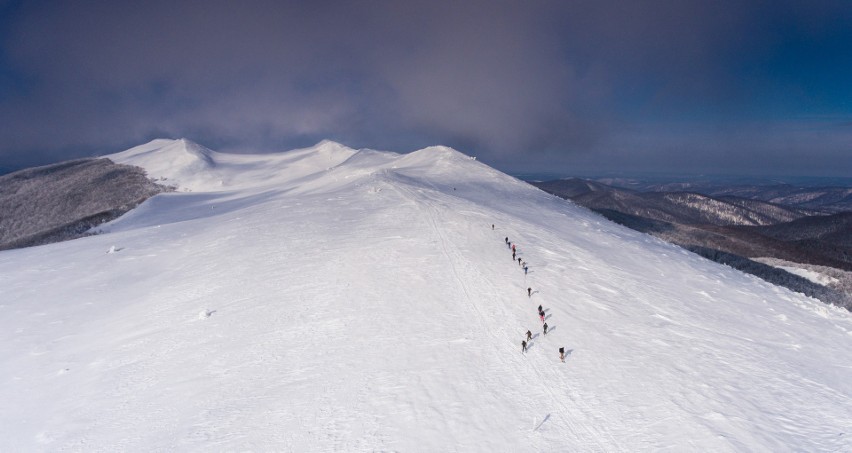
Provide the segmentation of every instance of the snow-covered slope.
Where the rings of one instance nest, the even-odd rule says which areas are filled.
[[[101,230],[106,234],[59,244],[0,253],[0,450],[387,451],[852,451],[852,320],[849,313],[770,285],[610,222],[447,148],[436,147],[405,154],[349,149],[327,141],[311,148],[270,155],[238,156],[216,153],[185,141],[157,141],[109,157],[135,165],[191,191],[159,195]],[[527,276],[514,260],[503,238],[508,237],[531,267]],[[535,307],[544,306],[551,331],[544,337]],[[535,335],[525,355],[520,342],[529,328]],[[559,346],[569,351],[563,364],[557,355]]]
[[[218,153],[185,139],[175,140],[158,139],[122,152],[106,156],[117,163],[138,166],[146,169],[150,177],[176,185],[185,191],[212,191],[267,188],[295,182],[302,178],[336,166],[353,155],[355,151],[337,143],[325,140],[313,147],[282,153],[251,155]]]

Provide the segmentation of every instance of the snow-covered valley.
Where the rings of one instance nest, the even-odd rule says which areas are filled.
[[[351,149],[329,141],[307,149],[264,155],[233,155],[213,152],[187,141],[158,140],[110,157],[117,162],[144,167],[150,176],[181,187],[179,192],[157,195],[88,238],[0,254],[0,451],[548,451],[852,451],[852,314],[764,282],[616,224],[504,174],[449,148],[433,147],[407,154]],[[526,276],[504,241],[507,236],[530,267]],[[528,328],[534,335],[527,353],[521,353],[521,341]],[[549,333],[543,336],[537,306],[545,308]],[[568,351],[562,364],[557,349]]]

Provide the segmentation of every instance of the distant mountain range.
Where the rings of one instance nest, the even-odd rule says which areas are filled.
[[[752,258],[771,258],[804,265],[824,266],[852,273],[852,189],[840,187],[800,188],[784,185],[761,186],[713,187],[707,184],[694,188],[686,183],[635,185],[647,191],[610,186],[599,181],[572,178],[568,179],[530,183],[545,191],[573,201],[603,215],[611,220],[639,231],[651,234],[712,259],[728,264],[773,282],[840,305],[852,306],[852,281],[827,288],[805,279],[779,273],[778,269],[753,261]],[[685,187],[700,189],[707,193],[677,190]]]
[[[795,220],[804,217],[826,214],[826,211],[785,206],[780,204],[732,196],[716,197],[693,192],[643,192],[613,187],[594,181],[575,179],[532,183],[546,191],[575,201],[582,205],[598,210],[611,210],[646,218],[684,224],[743,225],[755,226],[768,225]]]
[[[786,185],[763,187],[733,187],[715,190],[711,194],[716,196],[725,195],[767,201],[773,203],[799,207],[825,210],[835,212],[852,211],[852,188],[831,187],[813,188],[805,188]]]
[[[761,234],[785,241],[806,241],[815,240],[840,247],[852,247],[852,212],[843,212],[834,215],[802,218],[790,222],[766,226],[757,229]]]
[[[759,183],[748,184],[737,181],[733,183],[723,181],[707,180],[684,182],[647,182],[633,179],[617,178],[602,178],[595,181],[608,187],[626,189],[639,192],[685,192],[696,193],[714,197],[732,197],[760,201],[797,208],[818,210],[828,213],[852,211],[852,187],[842,186],[796,185],[785,183]]]

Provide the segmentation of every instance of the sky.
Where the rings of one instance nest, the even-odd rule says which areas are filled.
[[[351,147],[406,152],[437,144],[454,147],[508,173],[646,172],[828,176],[852,176],[852,6],[846,1],[463,1],[153,1],[139,2],[105,1],[68,2],[0,0],[0,171],[116,152],[156,138],[187,138],[218,151],[269,152],[288,150],[330,138]]]

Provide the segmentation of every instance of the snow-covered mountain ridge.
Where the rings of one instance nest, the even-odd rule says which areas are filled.
[[[306,149],[266,155],[229,155],[184,141],[157,141],[108,157],[117,162],[139,166],[185,191],[158,195],[101,229],[105,234],[41,247],[0,252],[0,451],[53,450],[516,451],[843,451],[852,449],[852,318],[849,313],[765,283],[607,221],[571,203],[549,195],[450,148],[434,147],[406,154],[352,149],[328,141]],[[531,270],[525,275],[503,240],[509,237]],[[549,334],[544,337],[535,307],[546,309]],[[519,344],[528,328],[535,335],[525,355]],[[564,364],[558,359],[558,347],[568,350]]]
[[[325,141],[313,147],[282,153],[257,154],[253,155],[218,153],[185,139],[173,140],[158,139],[122,152],[106,156],[115,162],[144,168],[152,178],[178,184],[181,189],[188,191],[212,191],[266,187],[294,180],[338,165],[357,152],[335,142]]]

